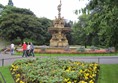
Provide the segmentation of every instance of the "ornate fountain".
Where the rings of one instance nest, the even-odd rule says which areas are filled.
[[[50,40],[50,46],[53,47],[64,47],[69,45],[68,42],[67,38],[66,37],[66,32],[70,31],[70,28],[68,27],[64,27],[65,23],[64,19],[65,18],[61,17],[61,7],[62,3],[61,5],[61,0],[60,0],[60,4],[57,6],[58,14],[58,19],[56,16],[55,19],[53,22],[53,26],[51,27],[49,27],[48,31],[51,33],[52,37]]]

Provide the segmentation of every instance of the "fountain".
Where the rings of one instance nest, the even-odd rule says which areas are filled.
[[[53,26],[51,27],[49,27],[48,31],[51,33],[52,37],[50,40],[50,46],[53,47],[65,47],[69,45],[68,42],[67,38],[66,37],[66,32],[70,31],[70,28],[68,27],[63,26],[65,25],[64,17],[61,17],[61,7],[62,3],[61,5],[61,0],[60,1],[60,3],[57,8],[58,12],[58,19],[56,16],[55,19],[53,22]]]

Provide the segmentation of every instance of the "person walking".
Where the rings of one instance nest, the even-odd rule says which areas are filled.
[[[14,53],[14,51],[15,47],[13,43],[10,45],[10,52],[12,56]]]
[[[34,46],[31,41],[30,46],[30,53],[34,58]]]
[[[27,51],[26,49],[27,56],[30,56],[30,43],[28,41],[27,46]]]
[[[26,54],[27,48],[27,44],[24,42],[22,46],[23,52],[22,58],[23,57],[25,57],[23,56],[27,57],[27,52]]]

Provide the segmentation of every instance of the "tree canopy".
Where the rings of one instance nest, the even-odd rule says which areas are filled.
[[[82,8],[83,12],[83,15],[80,17],[86,17],[87,15],[87,20],[83,23],[87,25],[85,27],[84,25],[84,30],[86,33],[85,37],[89,38],[89,42],[87,43],[91,43],[93,45],[97,45],[109,47],[113,47],[111,46],[118,48],[118,39],[117,41],[118,35],[118,25],[117,27],[118,23],[118,5],[117,0],[90,0],[87,6],[83,9]],[[79,23],[83,22],[80,18],[79,20],[81,20],[75,25],[81,24]],[[83,25],[79,26],[78,27],[82,27]],[[79,36],[78,38],[81,36],[77,35]],[[89,14],[88,12],[89,10]],[[77,28],[79,29],[81,28]]]
[[[16,41],[20,42],[18,41],[22,42],[28,40],[29,42],[29,40],[37,44],[42,44],[47,42],[43,40],[50,39],[48,38],[47,37],[48,33],[45,32],[47,32],[47,28],[51,25],[51,20],[44,18],[37,18],[32,11],[26,9],[18,8],[11,6],[6,6],[2,12],[2,16],[0,18],[0,34],[3,38],[7,40],[14,41],[14,42]]]

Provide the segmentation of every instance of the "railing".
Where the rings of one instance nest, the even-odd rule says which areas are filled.
[[[1,79],[0,79],[0,83],[4,83],[2,82],[6,83],[6,81],[4,77],[0,71],[0,78],[3,78]]]
[[[16,57],[14,58],[10,58],[0,59],[0,64],[1,62],[0,66],[7,66],[12,64],[15,60],[22,59],[22,57]]]
[[[99,57],[95,56],[97,57],[94,56],[92,57],[93,56],[89,57],[85,56],[85,57],[80,56],[82,57],[76,56],[56,56],[55,58],[59,59],[60,60],[67,60],[78,61],[91,62],[95,62],[101,64],[118,64],[118,56],[109,56],[111,57],[107,56],[107,57],[104,56],[102,57],[103,56]],[[29,57],[25,58],[21,57],[10,58],[0,59],[0,66],[7,66],[12,64],[15,60],[22,59],[30,59],[41,58],[45,58],[54,57],[52,56],[41,56],[37,57]]]

